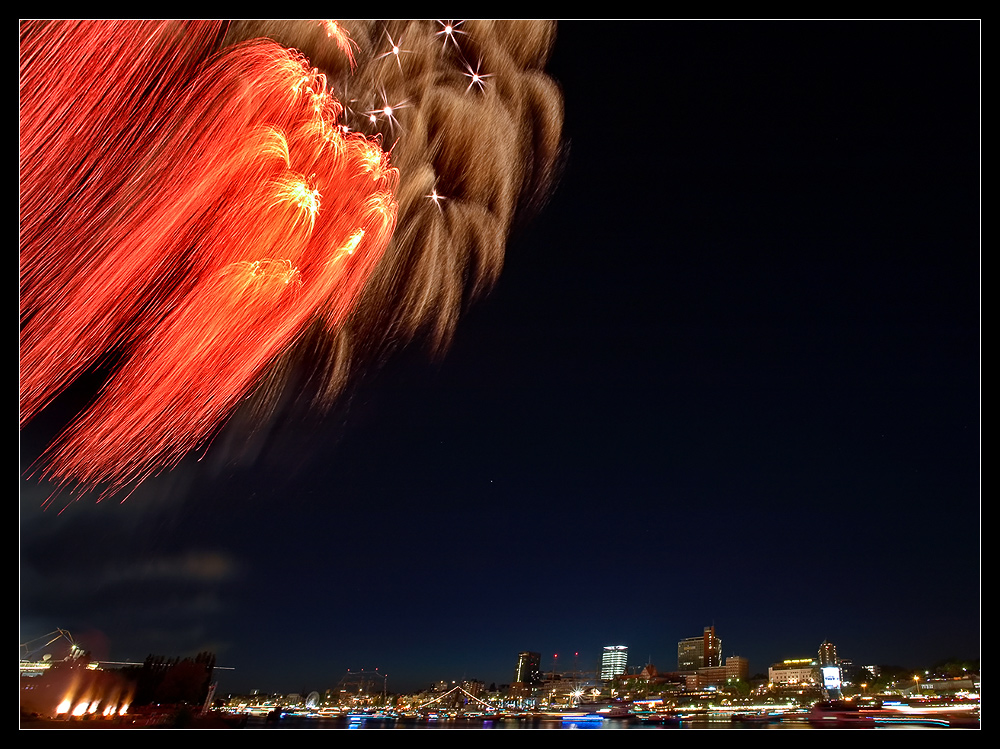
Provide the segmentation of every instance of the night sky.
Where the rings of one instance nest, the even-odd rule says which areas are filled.
[[[980,657],[981,248],[980,243],[980,24],[970,22],[561,22],[548,71],[564,88],[566,162],[549,203],[511,235],[501,281],[461,320],[453,347],[439,360],[414,345],[357,381],[332,415],[255,438],[255,451],[236,462],[224,447],[247,427],[235,420],[204,455],[146,483],[123,504],[84,498],[64,510],[39,508],[51,489],[22,476],[49,435],[44,420],[21,431],[20,641],[62,627],[98,658],[123,661],[215,651],[220,691],[312,691],[334,687],[348,669],[387,672],[389,690],[411,689],[445,678],[510,683],[519,650],[540,651],[544,671],[558,662],[593,670],[603,645],[627,644],[630,665],[675,669],[677,641],[714,624],[725,655],[747,656],[752,674],[783,658],[811,657],[825,638],[853,662],[925,666],[952,657]]]

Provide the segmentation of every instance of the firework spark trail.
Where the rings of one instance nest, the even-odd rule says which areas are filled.
[[[554,40],[555,23],[540,21],[349,21],[339,21],[356,45],[356,65],[349,68],[335,46],[315,23],[296,21],[235,21],[226,38],[231,41],[265,35],[302,50],[327,73],[335,89],[351,92],[344,97],[345,119],[351,127],[369,132],[374,126],[392,146],[393,163],[401,172],[398,226],[382,260],[360,298],[358,309],[336,338],[319,338],[307,349],[313,361],[325,356],[326,381],[319,381],[318,403],[325,405],[337,397],[349,373],[361,362],[383,359],[385,351],[419,336],[428,339],[434,352],[443,353],[451,339],[460,313],[476,295],[489,289],[502,269],[508,235],[517,220],[539,208],[549,194],[562,159],[563,100],[558,85],[543,71]],[[471,87],[470,70],[480,76]]]
[[[135,22],[79,21],[75,22],[27,22],[22,25],[20,93],[20,150],[22,297],[26,310],[34,310],[57,301],[65,283],[96,258],[87,256],[98,249],[77,250],[75,263],[51,263],[53,256],[131,206],[114,198],[137,173],[135,165],[149,149],[149,142],[162,124],[164,107],[176,93],[177,83],[188,80],[203,60],[222,27],[221,22]]]
[[[104,214],[96,203],[111,202],[111,211],[86,234],[80,234],[81,220],[58,225],[22,253],[22,278],[40,279],[22,299],[21,373],[22,421],[27,421],[82,370],[116,347],[130,354],[94,403],[48,451],[46,474],[58,484],[94,487],[105,481],[114,488],[149,477],[207,439],[276,358],[318,318],[331,331],[341,325],[382,254],[395,224],[397,173],[376,143],[356,134],[345,135],[336,122],[342,109],[326,90],[325,78],[309,68],[304,59],[272,42],[257,41],[231,48],[195,77],[169,112],[156,112],[157,132],[132,148],[135,163],[126,179],[109,186],[90,174],[80,189],[79,215]],[[112,100],[111,111],[128,111],[119,101],[134,94],[112,77],[96,100]],[[73,267],[69,276],[53,270],[60,263]]]
[[[21,336],[22,392],[22,421],[27,421],[81,371],[116,346],[123,346],[146,333],[194,284],[196,278],[219,262],[219,248],[224,251],[239,239],[238,230],[253,228],[266,243],[274,227],[257,227],[235,211],[235,200],[249,192],[244,185],[265,177],[270,168],[284,168],[278,146],[261,143],[258,137],[241,144],[250,148],[257,160],[242,150],[234,152],[219,165],[196,172],[198,180],[183,180],[173,188],[165,179],[163,199],[152,196],[134,220],[105,227],[87,240],[82,237],[77,246],[85,247],[92,242],[104,244],[104,252],[89,264],[80,259],[80,273],[64,283],[58,300],[43,307],[45,315],[36,314],[25,323]],[[73,255],[65,251],[50,258],[53,264]]]
[[[460,310],[498,277],[513,222],[548,196],[561,159],[562,96],[543,69],[554,39],[554,23],[531,21],[137,21],[29,22],[21,24],[21,418],[25,425],[85,370],[115,368],[97,399],[43,456],[44,477],[88,490],[105,481],[115,488],[172,465],[236,412],[255,428],[278,416],[278,407],[330,407],[354,371],[423,333],[439,354],[447,347]],[[392,167],[381,146],[391,144]]]
[[[102,91],[72,108],[65,129],[70,140],[75,132],[88,132],[87,122],[98,118],[121,122],[117,133],[111,123],[102,126],[97,138],[84,140],[98,151],[83,183],[73,185],[73,199],[52,199],[64,213],[41,223],[33,219],[39,212],[29,198],[22,203],[23,222],[40,228],[22,234],[22,423],[28,420],[71,380],[106,352],[156,320],[150,307],[172,305],[169,293],[180,293],[186,283],[176,275],[183,270],[189,278],[213,258],[212,214],[224,209],[227,194],[237,198],[244,182],[253,182],[260,157],[253,141],[262,131],[259,122],[282,122],[290,95],[289,77],[297,74],[289,54],[276,46],[254,45],[217,63],[193,85],[185,100],[161,102],[163,111],[140,117],[158,124],[135,139],[129,102],[135,97],[133,78],[124,74],[88,82]],[[65,175],[56,164],[37,169],[22,164],[22,184],[27,195],[43,192],[48,182],[57,191],[64,180],[50,178]],[[255,106],[246,86],[271,82],[269,108]],[[139,45],[130,35],[120,34],[127,51]],[[34,118],[23,116],[23,132],[36,130]],[[101,34],[96,38],[105,51],[110,40]],[[144,39],[148,32],[143,23],[134,33]],[[273,74],[274,67],[285,72],[285,81]],[[39,173],[50,177],[36,188]],[[234,101],[232,88],[247,101]],[[72,44],[62,54],[72,57]]]
[[[289,260],[240,261],[225,268],[198,288],[171,317],[146,340],[85,415],[66,432],[66,441],[53,451],[53,476],[93,485],[110,479],[119,484],[143,480],[159,469],[173,466],[193,447],[208,439],[275,357],[300,335],[318,308],[322,308],[328,323],[335,323],[349,310],[360,285],[379,253],[363,246],[366,238],[384,236],[391,228],[393,209],[390,196],[378,196],[379,208],[357,217],[361,226],[324,261],[314,260],[297,269]],[[369,267],[348,264],[348,257],[357,251]]]

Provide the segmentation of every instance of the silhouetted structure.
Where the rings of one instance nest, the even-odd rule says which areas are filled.
[[[123,668],[121,672],[134,681],[136,685],[134,705],[162,704],[185,704],[201,705],[207,696],[216,661],[215,654],[207,652],[201,652],[193,659],[167,658],[160,656],[149,655],[141,667],[132,666]]]

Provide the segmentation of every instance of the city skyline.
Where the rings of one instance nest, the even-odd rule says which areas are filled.
[[[836,643],[825,640],[817,644],[814,653],[807,648],[794,652],[785,649],[781,655],[760,663],[751,663],[739,653],[721,654],[721,638],[716,637],[714,627],[706,627],[702,636],[681,638],[676,644],[677,662],[669,665],[667,660],[661,663],[650,657],[628,664],[628,645],[603,646],[598,653],[583,657],[577,652],[561,657],[558,652],[545,657],[539,652],[519,651],[511,679],[499,675],[463,673],[459,675],[438,671],[424,679],[411,673],[401,685],[397,685],[387,670],[353,666],[321,683],[308,684],[308,689],[278,690],[260,686],[247,690],[225,688],[227,684],[239,682],[234,668],[223,663],[216,665],[216,683],[222,686],[221,693],[232,694],[302,692],[329,690],[347,679],[352,683],[366,679],[393,693],[415,693],[470,682],[477,682],[504,690],[515,688],[513,693],[526,697],[537,687],[553,678],[592,684],[609,683],[622,676],[640,674],[652,665],[658,675],[703,673],[713,671],[739,673],[749,680],[772,679],[775,668],[796,673],[816,670],[821,667],[846,663],[855,669],[884,668],[893,671],[923,670],[952,661],[979,661],[978,657],[938,659],[935,663],[925,660],[904,664],[888,662],[877,657],[866,660],[838,657]],[[93,655],[87,649],[87,643],[76,640],[70,645],[71,632],[61,631],[58,638],[51,632],[43,638],[52,642],[46,647],[32,652],[30,660],[40,660],[43,652],[55,660],[72,659],[84,654]],[[682,663],[683,653],[690,657],[691,649],[684,646],[696,642],[714,642],[718,648],[712,657],[697,656],[698,662]],[[114,670],[127,666],[142,666],[142,660],[126,662],[102,662],[102,668]],[[186,656],[149,653],[154,658],[178,659]]]
[[[512,228],[495,288],[474,302],[463,294],[450,348],[434,357],[432,336],[402,345],[358,372],[328,415],[290,411],[262,424],[241,410],[203,449],[145,482],[122,502],[59,494],[29,470],[76,410],[100,389],[100,372],[90,372],[20,433],[20,641],[63,627],[101,660],[142,662],[146,656],[216,653],[223,692],[290,692],[332,686],[349,669],[380,669],[398,689],[442,679],[510,680],[518,652],[538,652],[545,672],[553,659],[594,670],[606,645],[627,644],[633,665],[649,659],[664,672],[676,665],[678,643],[715,625],[729,655],[746,656],[753,674],[784,658],[813,657],[825,639],[854,662],[916,665],[979,657],[981,634],[981,25],[974,21],[813,21],[559,22],[544,72],[559,84],[564,107],[562,171],[546,201]],[[462,95],[504,95],[503,77],[489,77]],[[398,111],[399,138],[416,130],[412,109]]]

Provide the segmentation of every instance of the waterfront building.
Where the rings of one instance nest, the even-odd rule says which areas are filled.
[[[640,696],[644,697],[656,694],[677,694],[684,690],[686,682],[684,677],[675,673],[659,673],[654,664],[648,664],[638,673],[624,675],[615,681],[620,684],[623,691],[633,697]]]
[[[826,640],[824,640],[819,647],[817,659],[820,666],[822,667],[839,665],[836,648],[833,644]]]
[[[527,651],[519,653],[515,674],[514,682],[529,686],[536,686],[541,683],[541,653]]]
[[[624,674],[627,666],[627,646],[622,646],[605,646],[603,650],[600,677],[602,681],[610,680],[617,676]]]
[[[682,639],[678,644],[678,671],[696,671],[701,668],[710,667],[717,667],[722,665],[722,643],[720,638],[716,637],[714,626],[705,627],[702,636]]]
[[[824,688],[831,699],[840,699],[843,682],[843,676],[841,666],[837,656],[836,647],[825,639],[818,648],[817,661],[822,677]]]
[[[747,682],[749,679],[749,662],[747,658],[739,656],[731,656],[725,659],[726,680],[737,680]]]
[[[702,689],[709,686],[721,687],[734,681],[749,681],[749,667],[747,659],[739,656],[731,656],[726,659],[725,665],[715,666],[708,666],[697,669],[696,677],[687,681],[690,689]]]
[[[769,668],[769,681],[776,686],[817,686],[820,682],[819,664],[815,659],[807,658],[787,659],[779,663],[772,664]]]

